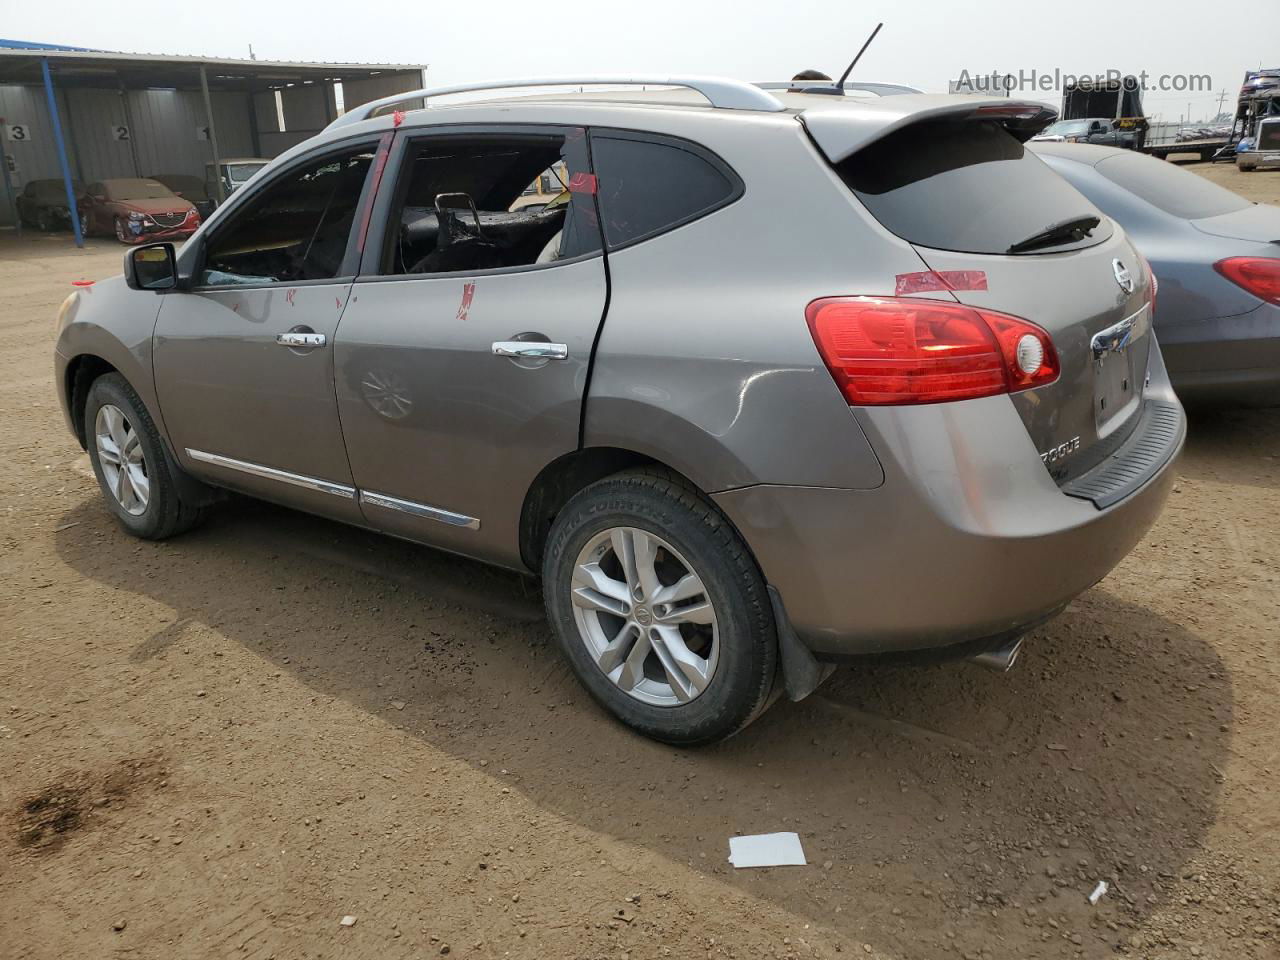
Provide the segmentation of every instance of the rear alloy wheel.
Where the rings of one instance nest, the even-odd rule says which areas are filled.
[[[613,527],[599,533],[583,547],[574,566],[572,596],[575,621],[581,637],[597,666],[619,689],[640,702],[661,706],[672,706],[691,701],[704,692],[713,679],[720,647],[715,611],[704,584],[680,553],[661,537],[633,527]]]
[[[626,724],[654,739],[680,745],[703,744],[726,738],[749,724],[769,703],[777,667],[777,640],[771,605],[759,570],[747,546],[713,505],[678,477],[654,472],[630,472],[606,478],[580,491],[556,516],[544,555],[543,584],[549,619],[562,649],[580,681],[597,701]]]
[[[147,539],[163,539],[185,531],[200,521],[205,513],[203,502],[191,502],[182,493],[192,484],[180,485],[178,468],[172,464],[152,419],[136,393],[125,379],[116,372],[99,377],[89,386],[84,411],[87,446],[92,466],[108,508],[129,533]]]
[[[88,237],[90,232],[89,229],[90,223],[88,213],[82,210],[79,214],[80,233],[82,237]]]

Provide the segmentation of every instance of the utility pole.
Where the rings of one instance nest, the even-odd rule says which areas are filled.
[[[1218,109],[1214,119],[1223,112],[1223,107],[1227,94],[1226,90],[1224,88],[1220,95],[1218,103]]]

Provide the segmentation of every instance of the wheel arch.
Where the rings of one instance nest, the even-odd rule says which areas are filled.
[[[80,354],[70,360],[65,370],[61,387],[73,432],[82,449],[87,449],[87,427],[85,421],[85,404],[91,384],[100,377],[107,374],[120,372],[116,367],[101,357],[94,354]]]
[[[617,446],[592,446],[578,449],[551,462],[540,471],[526,493],[521,512],[519,528],[519,548],[522,561],[533,572],[540,573],[543,551],[554,519],[572,497],[590,484],[622,471],[648,468],[670,474],[700,493],[705,494],[692,479],[670,465],[648,454]]]

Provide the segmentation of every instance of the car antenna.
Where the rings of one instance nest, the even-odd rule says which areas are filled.
[[[837,89],[843,92],[843,85],[862,56],[878,34],[883,26],[883,22],[879,22],[848,67],[841,76],[836,85]]]
[[[823,86],[804,87],[802,92],[834,95],[843,95],[845,82],[860,59],[880,31],[884,24],[880,21],[874,29],[854,58],[839,79],[829,87]]]

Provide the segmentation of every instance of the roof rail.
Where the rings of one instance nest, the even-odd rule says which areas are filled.
[[[869,92],[882,96],[913,94],[919,94],[923,91],[907,85],[883,82],[861,81],[846,81],[843,86],[844,90]],[[819,81],[773,81],[759,82],[754,85],[766,90],[789,90],[802,92],[806,87],[818,87],[834,92],[835,85],[833,81]]]
[[[447,95],[492,90],[555,86],[672,86],[692,89],[704,96],[712,106],[721,109],[754,110],[775,112],[785,110],[782,103],[758,86],[727,78],[696,76],[598,76],[594,77],[551,77],[481,82],[415,90],[383,98],[356,106],[329,124],[328,129],[355,123],[373,116],[380,111],[404,102]]]

